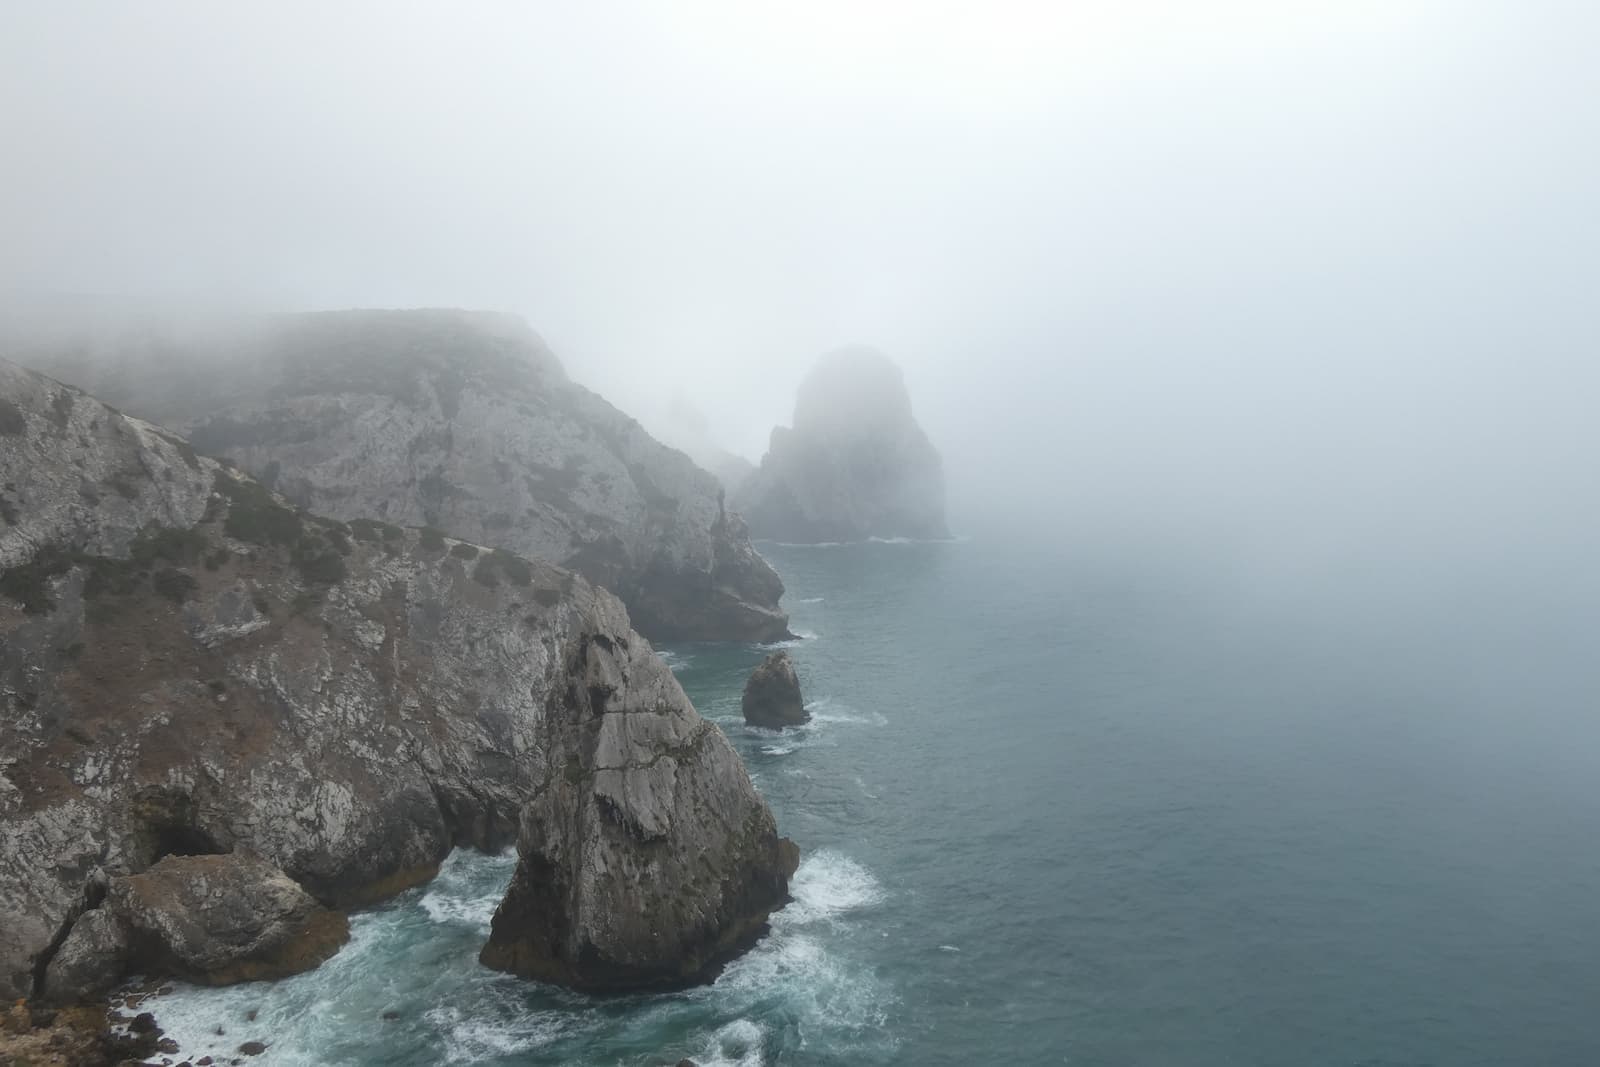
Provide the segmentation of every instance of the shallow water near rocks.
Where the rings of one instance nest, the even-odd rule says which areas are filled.
[[[316,972],[273,984],[175,991],[146,1003],[191,1058],[269,1041],[253,1064],[575,1064],[838,1065],[975,1063],[1420,1065],[1600,1063],[1600,851],[1592,844],[1600,810],[1588,737],[1600,680],[1585,646],[1597,629],[1593,583],[1574,582],[1530,621],[1516,576],[1489,577],[1446,598],[1365,564],[1262,596],[1240,589],[1227,566],[1104,546],[1019,544],[978,536],[960,542],[761,547],[788,584],[795,660],[814,720],[782,734],[744,727],[738,708],[742,684],[765,647],[680,645],[663,650],[698,708],[727,733],[805,858],[770,936],[709,986],[673,995],[593,1000],[483,970],[475,961],[513,859],[457,852],[434,882],[354,918],[351,944]]]

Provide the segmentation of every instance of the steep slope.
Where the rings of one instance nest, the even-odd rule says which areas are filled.
[[[912,414],[910,399],[900,369],[881,353],[867,348],[846,348],[824,356],[799,388],[792,428],[774,427],[769,448],[758,470],[741,485],[734,504],[747,518],[753,536],[799,543],[864,540],[869,537],[948,538],[942,465],[939,455]]]
[[[614,596],[549,564],[375,521],[327,521],[289,507],[249,478],[199,456],[182,439],[42,376],[0,361],[0,916],[0,997],[41,993],[51,958],[83,911],[97,907],[117,878],[147,870],[164,856],[249,851],[281,869],[325,905],[348,908],[427,880],[453,844],[499,849],[521,836],[528,863],[574,884],[539,921],[561,923],[577,955],[560,977],[572,984],[654,985],[665,968],[687,981],[709,976],[719,961],[691,950],[710,936],[745,943],[784,898],[793,857],[730,744],[698,715]],[[644,913],[665,893],[696,920],[679,929],[663,922],[647,945],[609,919],[613,909]],[[578,872],[625,863],[629,878],[597,889]],[[557,787],[566,801],[556,821],[545,798]]]
[[[337,312],[278,316],[210,335],[122,334],[110,342],[31,351],[24,361],[188,437],[202,453],[228,457],[300,506],[342,520],[365,518],[423,526],[571,568],[622,597],[639,629],[656,640],[773,640],[787,635],[780,579],[752,548],[743,522],[725,508],[720,484],[681,453],[664,446],[601,398],[568,380],[555,357],[520,319],[487,313],[422,310]]]

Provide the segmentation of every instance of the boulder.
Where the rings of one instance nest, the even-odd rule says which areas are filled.
[[[805,724],[811,717],[805,709],[797,674],[792,660],[786,651],[780,650],[771,654],[751,673],[743,692],[741,709],[746,722],[752,725],[774,729]]]
[[[280,978],[316,967],[348,941],[348,924],[343,913],[325,908],[270,861],[241,852],[224,855],[168,856],[140,874],[113,879],[105,907],[127,928],[131,969],[139,973],[177,976],[199,984],[224,985],[245,981]]]

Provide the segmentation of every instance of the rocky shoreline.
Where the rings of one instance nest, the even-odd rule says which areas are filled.
[[[0,993],[9,999],[82,1001],[133,973],[220,982],[274,976],[315,964],[343,940],[343,913],[429,879],[452,847],[519,848],[519,863],[484,959],[519,974],[597,991],[666,988],[706,980],[763,931],[768,913],[784,904],[797,858],[725,737],[699,716],[617,599],[565,569],[429,531],[364,520],[341,522],[299,510],[245,475],[199,455],[183,440],[47,378],[0,362],[0,482],[6,507],[0,542],[0,911]]]

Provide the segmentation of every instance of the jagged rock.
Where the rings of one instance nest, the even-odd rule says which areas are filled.
[[[733,502],[748,521],[752,536],[787,542],[806,543],[865,540],[870,537],[931,539],[948,537],[941,459],[912,414],[909,396],[900,369],[882,354],[868,348],[847,348],[825,355],[800,386],[792,428],[776,427],[759,469],[743,483]]]
[[[480,958],[489,967],[591,991],[675,988],[714,978],[726,961],[760,938],[769,913],[787,902],[787,881],[798,863],[798,850],[775,832],[770,812],[747,778],[713,770],[738,758],[721,732],[676,701],[677,683],[646,650],[597,636],[574,649],[567,699],[550,720],[566,763],[554,766],[524,812],[517,869]]]
[[[752,672],[743,691],[742,712],[746,722],[752,725],[775,729],[804,724],[811,718],[805,708],[795,667],[787,652],[781,650],[771,654]]]
[[[440,310],[335,312],[272,317],[250,332],[182,339],[143,335],[58,350],[35,348],[26,357],[36,365],[138,415],[185,433],[202,453],[227,457],[308,510],[342,520],[367,519],[436,528],[451,536],[546,560],[577,571],[623,598],[638,629],[655,640],[774,640],[787,636],[787,617],[778,607],[783,584],[751,546],[743,521],[725,509],[721,486],[680,452],[661,445],[632,419],[566,377],[558,360],[520,319],[503,315]]]
[[[49,960],[45,975],[45,989],[52,1000],[66,1002],[91,999],[112,989],[126,975],[129,950],[127,928],[108,907],[86,912],[72,924],[65,940]]]
[[[104,910],[116,916],[129,932],[133,971],[150,974],[172,974],[200,984],[220,985],[281,977],[311,969],[336,952],[348,938],[348,925],[342,913],[325,908],[271,862],[240,852],[224,855],[168,856],[140,874],[113,879]]]
[[[291,508],[256,483],[196,454],[183,440],[41,376],[0,363],[0,768],[0,998],[32,996],[76,923],[117,880],[148,871],[166,857],[247,851],[273,863],[327,908],[370,903],[430,878],[453,845],[501,849],[521,833],[584,872],[666,870],[660,856],[704,855],[705,874],[675,883],[704,938],[740,941],[783,896],[768,855],[784,848],[736,753],[702,721],[615,597],[552,565],[385,523],[328,521]],[[642,879],[601,884],[586,878],[570,884],[539,920],[585,931],[604,912],[639,914],[658,890]],[[628,680],[605,699],[604,730],[576,727],[573,716],[599,698],[609,657]],[[625,810],[649,832],[612,827]],[[730,890],[753,882],[772,891],[739,895]],[[554,812],[586,813],[571,822],[548,821]],[[619,730],[597,764],[595,744]],[[636,798],[661,798],[634,811]]]

